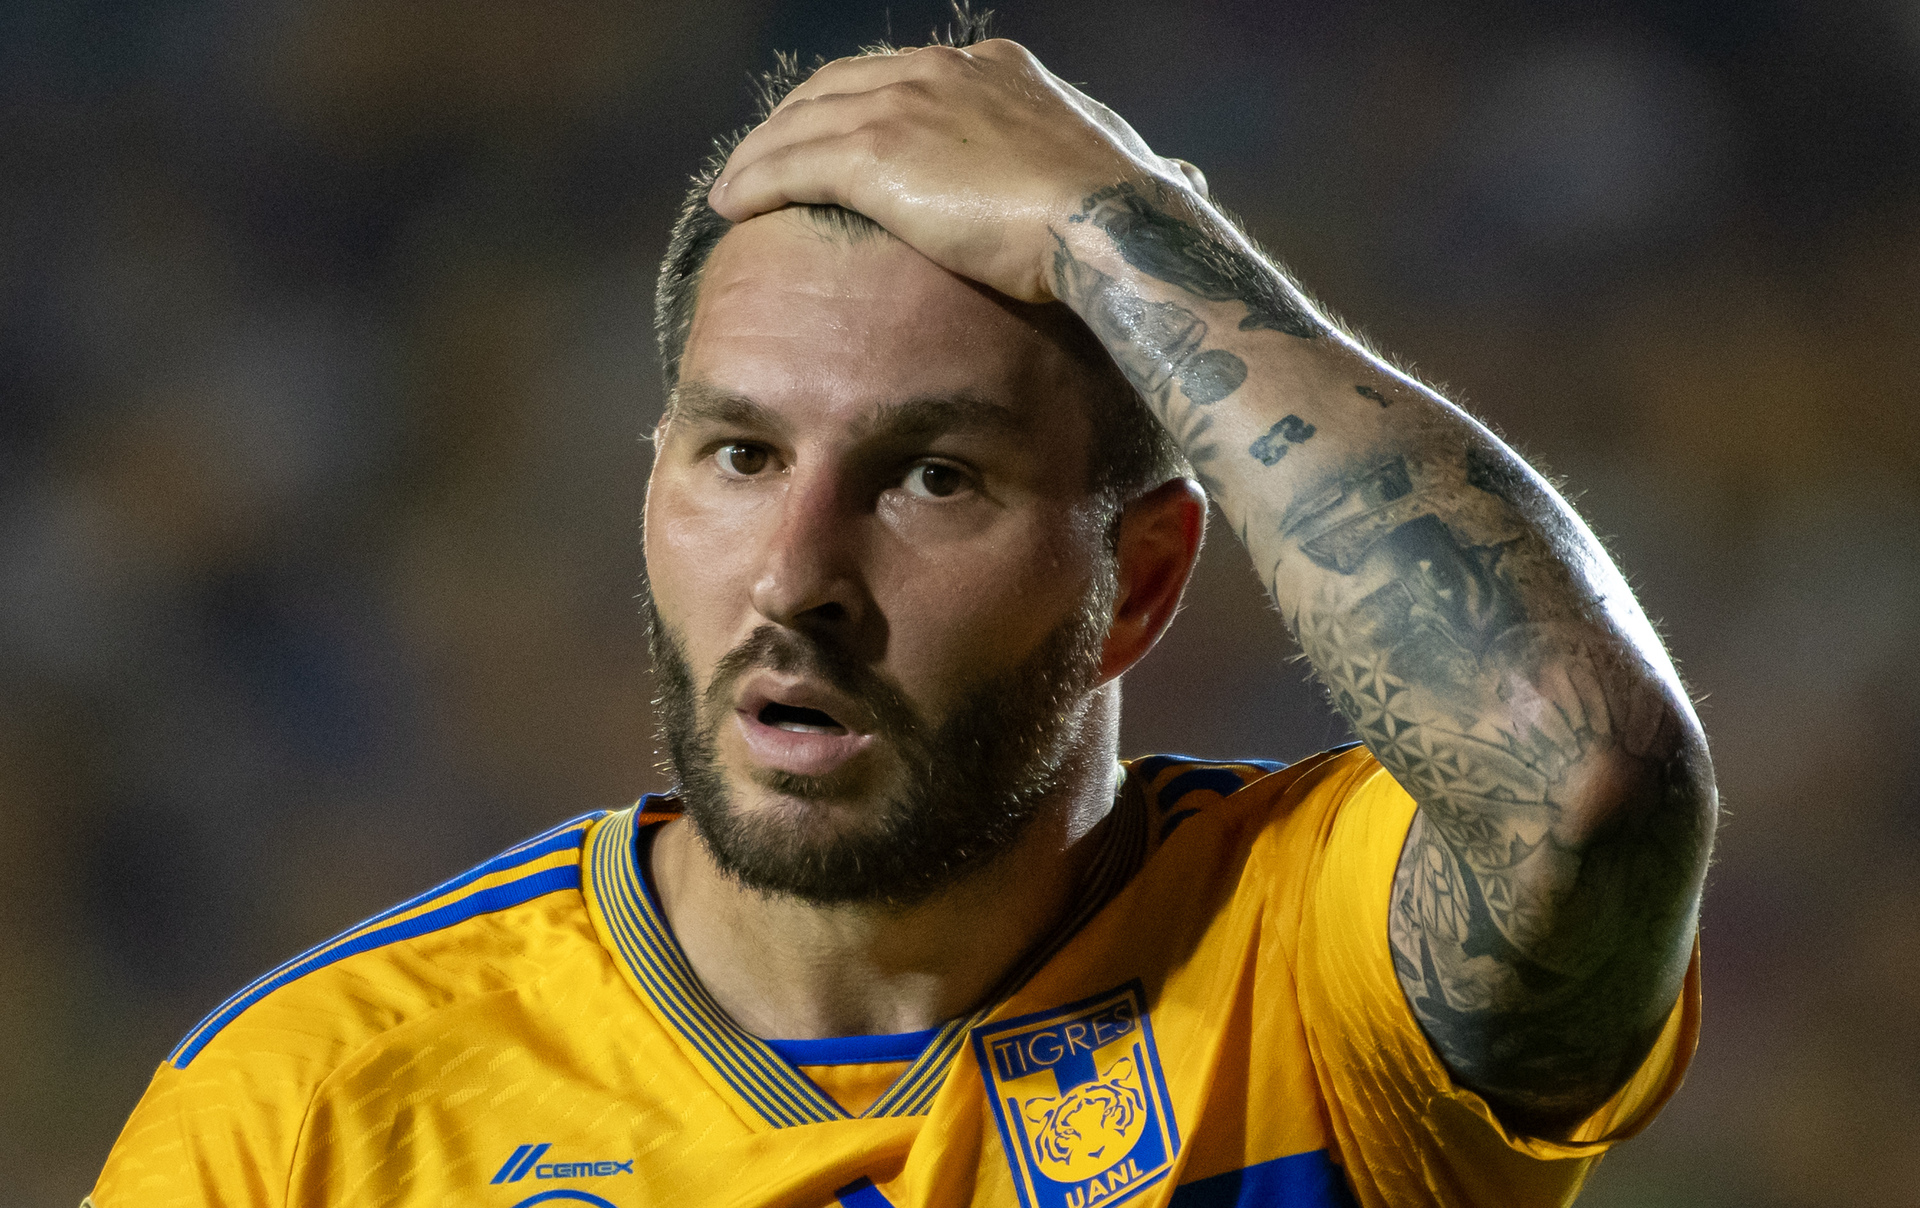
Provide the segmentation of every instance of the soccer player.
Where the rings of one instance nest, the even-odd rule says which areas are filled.
[[[91,1194],[97,1208],[185,1205],[963,1205],[1559,1205],[1602,1152],[1644,1125],[1678,1084],[1697,1033],[1694,931],[1717,802],[1700,727],[1662,646],[1599,544],[1553,489],[1475,421],[1335,328],[1213,205],[1197,169],[1153,153],[1125,123],[1006,40],[860,56],[772,81],[770,115],[702,176],[677,227],[660,282],[659,333],[670,386],[645,511],[651,631],[675,793],[565,824],[316,948],[234,995],[168,1054]],[[1245,546],[1299,643],[1365,744],[1294,764],[1116,758],[1121,679],[1172,617],[1201,541],[1205,487]]]

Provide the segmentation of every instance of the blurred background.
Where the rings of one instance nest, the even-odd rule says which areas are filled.
[[[836,54],[881,35],[911,40],[943,19],[936,3],[614,0],[6,0],[0,7],[0,1036],[0,1206],[77,1203],[161,1055],[226,992],[313,942],[557,820],[659,787],[637,594],[645,433],[661,403],[648,308],[671,209],[711,135],[749,116],[747,77],[779,48]],[[1191,159],[1319,297],[1559,473],[1662,620],[1713,737],[1728,811],[1705,917],[1707,1028],[1689,1083],[1652,1130],[1603,1164],[1584,1206],[1920,1205],[1920,167],[1920,5],[1911,0],[1197,1],[1007,0],[1000,27],[1131,120],[1157,150]],[[1183,619],[1128,685],[1127,747],[1294,759],[1346,738],[1292,653],[1232,538],[1217,527]]]

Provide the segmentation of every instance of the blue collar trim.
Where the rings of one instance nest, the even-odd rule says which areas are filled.
[[[914,1062],[944,1029],[937,1027],[916,1032],[876,1035],[861,1035],[798,1040],[764,1040],[767,1046],[793,1066],[830,1066],[900,1062]]]

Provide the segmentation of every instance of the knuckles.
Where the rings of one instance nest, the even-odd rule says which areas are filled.
[[[957,73],[965,69],[971,57],[969,51],[946,46],[930,45],[907,52],[905,57],[916,66],[951,74]]]
[[[976,44],[968,49],[971,53],[982,57],[1011,59],[1030,64],[1037,64],[1038,60],[1025,46],[1013,40],[1005,38],[992,38]]]
[[[937,103],[938,95],[934,87],[920,79],[909,78],[892,81],[875,90],[876,97],[886,106],[908,110],[920,110]]]
[[[1062,182],[1105,174],[1114,149],[1125,159],[1135,151],[1101,124],[1128,129],[1102,105],[1087,113],[1071,103],[1027,48],[1002,38],[964,48],[933,46],[904,51],[883,64],[865,56],[834,60],[782,101],[768,121],[737,147],[708,198],[716,210],[734,221],[783,204],[797,195],[870,213],[863,202],[889,215],[889,228],[939,262],[1026,301],[1050,301],[1050,246],[1043,231],[1028,231],[1014,216],[1052,209]],[[992,218],[968,217],[976,208],[952,202],[991,195],[1001,203],[987,208],[1023,229],[1001,229]],[[914,201],[925,197],[945,197],[937,223],[921,222]],[[1166,159],[1162,170],[1181,180],[1182,169]]]

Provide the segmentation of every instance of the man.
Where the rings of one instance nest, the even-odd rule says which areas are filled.
[[[660,333],[671,387],[646,506],[649,607],[675,795],[567,824],[344,934],[243,990],[181,1041],[135,1113],[91,1199],[99,1208],[171,1204],[992,1204],[1076,1208],[1123,1204],[1565,1204],[1605,1148],[1642,1126],[1678,1084],[1698,1026],[1690,955],[1716,800],[1699,723],[1657,639],[1597,542],[1547,484],[1474,421],[1331,326],[1211,205],[1197,169],[1156,155],[1122,122],[1009,41],[844,59],[770,89],[771,114],[700,182],[661,273]],[[1245,544],[1301,646],[1366,744],[1294,765],[1116,759],[1121,678],[1172,617],[1199,546],[1205,506],[1189,467]]]

